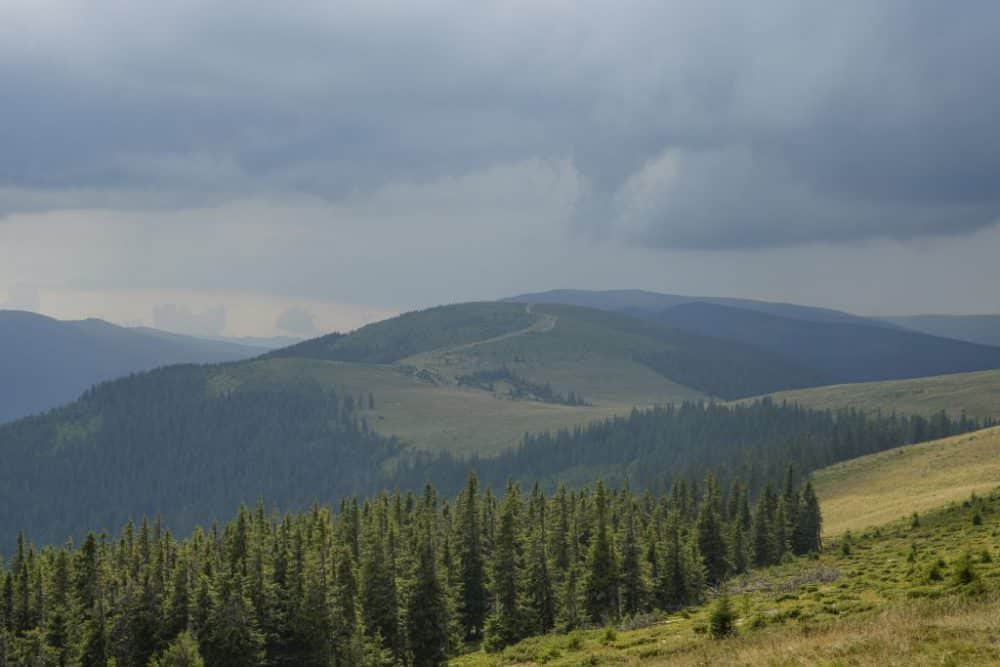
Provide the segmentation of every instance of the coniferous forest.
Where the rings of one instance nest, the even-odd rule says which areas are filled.
[[[760,400],[745,404],[692,403],[649,409],[571,430],[526,435],[520,445],[494,458],[461,458],[445,453],[421,452],[373,430],[364,406],[380,401],[378,396],[357,397],[309,382],[265,384],[235,391],[216,384],[208,367],[176,366],[101,385],[67,407],[0,427],[0,553],[10,553],[17,530],[29,528],[40,543],[59,543],[71,535],[79,540],[87,530],[113,530],[140,516],[162,515],[164,525],[180,533],[230,515],[235,507],[261,497],[293,512],[353,495],[368,496],[383,490],[418,491],[430,480],[446,496],[456,495],[470,469],[476,469],[483,485],[499,493],[510,478],[528,484],[538,481],[547,492],[563,481],[571,486],[601,478],[614,487],[628,479],[635,488],[667,492],[674,479],[701,478],[711,469],[723,485],[738,476],[756,494],[790,462],[803,474],[838,461],[902,445],[973,430],[985,424],[972,419],[868,414],[858,411],[824,411]]]
[[[0,664],[105,666],[188,665],[440,665],[449,656],[479,645],[492,652],[530,635],[609,623],[655,610],[675,610],[698,602],[730,575],[820,549],[821,511],[810,483],[798,487],[791,466],[779,484],[766,483],[755,499],[739,479],[723,489],[710,473],[703,481],[679,481],[661,495],[597,485],[545,495],[536,484],[528,493],[512,482],[500,497],[480,487],[474,473],[454,500],[444,500],[429,484],[421,494],[381,494],[364,500],[353,497],[342,501],[337,511],[318,505],[302,513],[280,515],[260,503],[253,509],[241,508],[232,521],[178,540],[156,520],[127,524],[116,538],[90,533],[80,544],[37,549],[19,535],[13,557],[0,568]]]

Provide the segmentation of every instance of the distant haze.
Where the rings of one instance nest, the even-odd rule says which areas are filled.
[[[864,314],[1000,313],[1000,131],[1000,51],[996,37],[1000,5],[989,1],[841,3],[768,0],[761,2],[424,2],[402,5],[356,1],[277,3],[8,0],[0,27],[0,307],[34,310],[65,318],[91,316],[203,335],[303,336],[356,326],[405,310],[446,302],[489,299],[554,288],[630,288],[806,303]]]

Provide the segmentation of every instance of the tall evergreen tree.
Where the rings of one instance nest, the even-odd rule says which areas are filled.
[[[594,534],[590,544],[586,568],[586,582],[584,596],[587,615],[593,623],[604,623],[617,619],[619,614],[618,566],[614,546],[609,528],[609,501],[606,488],[602,481],[597,482],[594,506]]]

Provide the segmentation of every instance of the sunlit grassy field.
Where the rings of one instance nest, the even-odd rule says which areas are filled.
[[[814,473],[814,481],[824,514],[824,534],[836,535],[848,530],[858,530],[877,525],[918,512],[924,512],[967,497],[973,492],[982,493],[1000,485],[1000,427],[886,451],[837,464]]]
[[[1000,493],[924,514],[916,528],[906,519],[850,537],[846,551],[841,540],[829,542],[823,554],[814,559],[804,558],[730,581],[728,588],[737,617],[737,638],[718,640],[708,637],[709,603],[677,613],[627,621],[620,628],[594,629],[529,639],[498,654],[474,653],[456,659],[453,664],[471,667],[548,664],[561,666],[608,665],[971,665],[1000,664],[1000,550]],[[973,581],[962,580],[962,561],[968,553]]]

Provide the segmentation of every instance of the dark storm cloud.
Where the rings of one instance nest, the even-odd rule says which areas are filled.
[[[0,212],[79,206],[185,208],[246,197],[309,195],[335,202],[399,183],[423,183],[532,159],[571,159],[585,189],[575,206],[579,232],[671,248],[722,248],[962,234],[1000,220],[1000,138],[1000,81],[994,31],[1000,20],[1000,4],[970,0],[963,3],[633,2],[378,3],[161,3],[106,2],[96,14],[89,3],[60,2],[61,9],[20,2],[0,33],[0,86],[5,92],[0,120]]]

